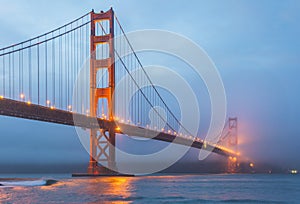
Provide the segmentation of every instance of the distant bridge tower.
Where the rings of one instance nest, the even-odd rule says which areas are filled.
[[[237,119],[236,117],[234,118],[229,118],[228,123],[228,135],[226,139],[228,148],[236,152],[238,152],[238,126]],[[230,157],[232,156],[228,157],[227,168],[227,172],[230,173],[236,173],[238,170],[239,165],[238,162],[238,158],[236,157]]]
[[[108,10],[110,11],[98,13],[91,12],[91,25],[90,48],[90,115],[93,117],[97,117],[98,107],[99,100],[106,100],[106,106],[107,114],[106,119],[113,120],[114,105],[112,101],[112,98],[115,87],[114,45],[114,13],[112,9]],[[111,173],[110,169],[116,169],[115,156],[115,135],[116,137],[115,129],[109,128],[111,129],[91,129],[90,136],[90,158],[88,170],[88,174],[102,174]],[[97,72],[103,71],[103,69],[107,70],[108,76],[108,83],[102,87],[97,84]],[[104,21],[108,22],[108,31],[102,35],[97,32],[97,26]],[[96,53],[102,49],[97,49],[97,45],[109,47],[108,48],[107,58],[99,58],[99,54]],[[98,163],[99,162],[106,162],[109,168],[108,169]]]

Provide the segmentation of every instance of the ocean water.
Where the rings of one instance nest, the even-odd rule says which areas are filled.
[[[27,180],[5,181],[0,179],[0,195],[0,203],[84,203],[187,203],[300,203],[300,175],[279,175],[273,174],[267,175],[253,174],[249,175],[239,174],[225,174],[223,175],[159,175],[132,177],[108,177],[86,178],[73,178],[68,175],[0,175],[0,178],[7,177],[34,177],[38,179],[33,181]],[[57,180],[50,185],[46,185],[48,179]]]

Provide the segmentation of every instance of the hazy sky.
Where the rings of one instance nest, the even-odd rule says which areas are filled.
[[[296,167],[300,168],[299,150],[300,146],[300,106],[300,98],[299,94],[300,82],[300,25],[300,1],[243,0],[207,1],[160,1],[120,0],[116,1],[92,0],[38,1],[30,0],[2,0],[0,10],[0,47],[16,43],[46,32],[70,21],[94,9],[95,11],[106,10],[113,6],[126,31],[131,31],[143,29],[162,29],[172,31],[186,36],[204,48],[216,65],[224,82],[228,103],[228,116],[238,116],[241,142],[240,149],[243,154],[256,161],[267,161],[276,162],[290,168]],[[51,124],[4,117],[0,117],[1,134],[0,141],[0,163],[33,161],[39,163],[48,162],[52,163],[61,162],[67,163],[78,162],[86,162],[88,156],[82,148],[76,135],[74,128]]]

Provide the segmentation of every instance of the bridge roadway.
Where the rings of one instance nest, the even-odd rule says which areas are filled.
[[[85,115],[57,109],[52,109],[48,107],[43,106],[34,104],[28,104],[28,103],[4,98],[0,98],[0,115],[8,116],[40,121],[80,127],[89,129],[92,128],[102,128],[110,130],[115,130],[116,133],[123,134],[122,130],[129,136],[134,136],[148,138],[153,138],[151,139],[167,142],[172,142],[183,145],[190,146],[200,149],[203,147],[204,149],[213,151],[215,153],[225,156],[237,156],[234,152],[221,147],[208,144],[204,144],[203,140],[197,140],[191,141],[192,139],[183,137],[179,137],[175,140],[176,136],[172,134],[146,129],[145,128],[127,124],[123,124],[118,122],[111,121],[98,118],[93,118],[89,116]],[[73,117],[76,117],[76,126],[74,123]]]

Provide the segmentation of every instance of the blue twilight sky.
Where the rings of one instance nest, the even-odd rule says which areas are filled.
[[[29,0],[2,0],[0,8],[0,47],[16,43],[58,27],[94,9],[95,11],[106,10],[112,6],[126,31],[131,31],[143,29],[162,29],[172,31],[188,37],[205,49],[216,65],[224,82],[228,103],[228,116],[237,116],[239,120],[239,132],[241,140],[240,148],[243,154],[256,161],[266,161],[276,163],[289,168],[300,167],[300,160],[298,156],[300,147],[300,98],[299,94],[300,82],[300,25],[300,2],[287,0],[283,1],[260,0],[188,1],[160,1],[120,0],[116,1],[92,0],[39,1]],[[39,163],[63,163],[86,162],[88,156],[81,146],[75,132],[74,128],[51,124],[4,117],[0,117],[1,134],[0,139],[0,163],[21,163],[29,161]]]

